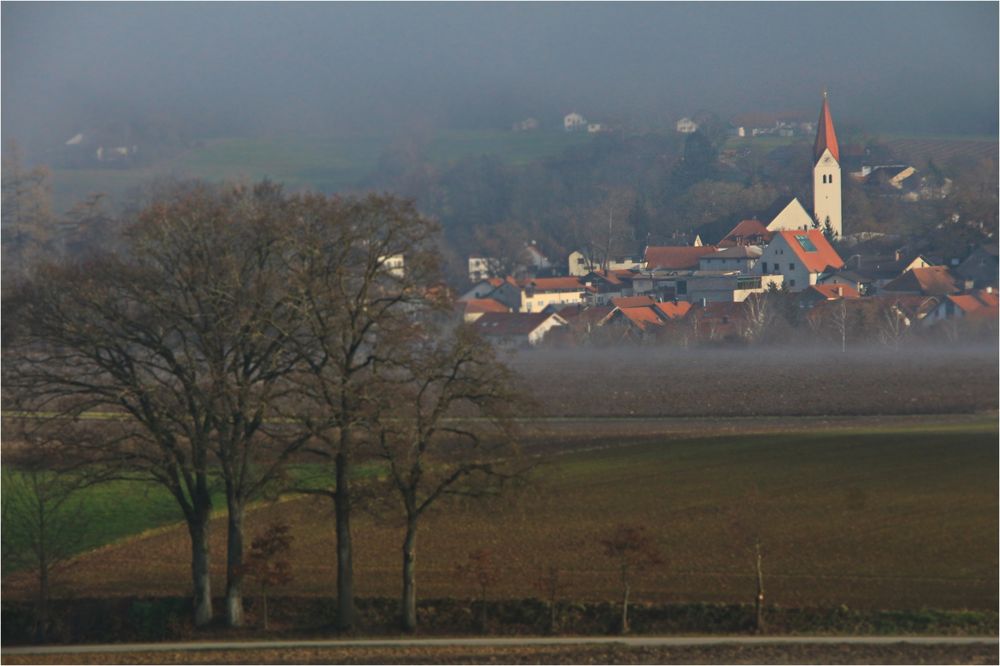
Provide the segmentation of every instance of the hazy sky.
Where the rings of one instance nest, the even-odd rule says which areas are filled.
[[[2,118],[4,135],[27,139],[81,131],[96,118],[165,117],[211,132],[301,131],[319,132],[382,128],[406,122],[453,126],[505,126],[530,114],[549,122],[575,108],[589,117],[661,123],[705,108],[727,117],[740,112],[802,110],[816,116],[823,87],[828,87],[835,119],[874,130],[996,133],[998,122],[998,3],[530,3],[408,4],[386,3],[45,3],[2,3]]]

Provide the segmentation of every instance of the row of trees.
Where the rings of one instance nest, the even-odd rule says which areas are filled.
[[[394,492],[408,525],[403,550],[403,627],[415,628],[415,557],[418,520],[436,501],[452,493],[485,493],[493,482],[512,478],[510,416],[523,401],[510,373],[469,330],[453,323],[447,295],[438,282],[437,228],[410,204],[388,196],[343,199],[311,195],[290,196],[267,182],[251,187],[211,187],[197,182],[180,186],[146,206],[124,233],[121,250],[74,260],[35,262],[4,298],[4,387],[7,409],[16,408],[23,426],[23,447],[58,440],[64,448],[58,459],[160,484],[174,497],[190,532],[195,624],[204,625],[213,619],[208,530],[213,488],[221,484],[227,508],[226,619],[232,627],[243,624],[244,520],[248,504],[280,488],[289,462],[311,454],[323,457],[331,478],[327,485],[336,509],[338,626],[347,629],[354,623],[352,545],[353,469],[359,460],[381,460],[385,487]],[[404,256],[404,269],[389,264]],[[73,436],[97,429],[100,436]]]

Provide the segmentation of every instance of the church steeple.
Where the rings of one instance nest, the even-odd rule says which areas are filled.
[[[813,188],[813,216],[816,223],[823,229],[829,228],[838,238],[843,232],[841,185],[841,171],[839,163],[839,148],[829,107],[827,94],[824,89],[822,107],[819,119],[814,149]]]
[[[817,127],[817,133],[814,145],[814,162],[817,162],[822,156],[824,151],[828,149],[835,160],[839,163],[839,149],[832,119],[829,108],[827,92],[824,88],[822,107]]]

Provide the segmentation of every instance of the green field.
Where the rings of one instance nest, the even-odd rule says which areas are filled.
[[[557,565],[563,573],[568,599],[599,600],[616,596],[614,567],[602,554],[598,540],[619,523],[645,525],[660,546],[665,564],[643,575],[635,588],[636,599],[657,602],[748,601],[754,588],[747,539],[752,530],[761,534],[768,601],[786,607],[847,605],[852,608],[996,609],[997,603],[997,428],[995,418],[959,427],[856,429],[759,435],[642,439],[627,434],[607,438],[602,448],[545,457],[531,488],[494,505],[454,505],[428,516],[419,538],[418,579],[422,597],[471,597],[475,592],[453,572],[472,550],[489,547],[502,567],[495,595],[507,598],[534,596],[532,580],[542,566]],[[186,532],[179,525],[81,557],[64,582],[76,595],[184,594],[189,576]],[[250,534],[278,519],[292,525],[294,580],[288,594],[330,595],[335,586],[332,512],[329,499],[308,498],[261,505],[248,516]],[[362,596],[395,596],[401,528],[395,517],[361,512],[355,520],[357,591]],[[213,526],[214,575],[223,576],[224,522]]]
[[[152,179],[170,176],[211,180],[255,181],[266,178],[283,183],[291,189],[312,189],[328,193],[349,190],[374,170],[380,157],[397,139],[389,135],[371,135],[346,136],[293,136],[249,138],[243,137],[219,138],[208,140],[174,158],[154,165],[133,169],[54,169],[52,174],[55,209],[60,213],[93,192],[105,192],[116,198],[127,196],[131,190]],[[464,158],[490,155],[507,164],[524,164],[563,152],[566,148],[588,141],[591,137],[585,133],[547,132],[514,132],[498,130],[466,131],[438,131],[422,139],[414,139],[434,166],[444,166]]]

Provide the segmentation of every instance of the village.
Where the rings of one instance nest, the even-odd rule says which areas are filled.
[[[908,336],[948,341],[995,330],[998,317],[998,245],[981,245],[965,257],[948,259],[899,247],[890,254],[867,252],[861,244],[846,244],[841,198],[841,153],[825,92],[813,146],[813,205],[810,213],[796,197],[781,202],[766,214],[743,219],[718,242],[705,245],[697,235],[685,245],[647,245],[642,257],[613,257],[577,249],[562,262],[551,261],[534,243],[527,244],[510,274],[501,274],[504,263],[492,257],[474,256],[468,258],[470,288],[458,298],[460,312],[486,339],[504,348],[563,347],[592,343],[743,344],[774,336],[789,339],[789,328],[797,327],[812,341],[837,342],[844,350],[850,342],[877,342],[895,347]],[[578,113],[565,119],[566,130],[602,131],[600,125],[588,125]],[[913,169],[897,169],[896,179],[910,177]],[[679,132],[693,131],[690,119],[676,127]]]

